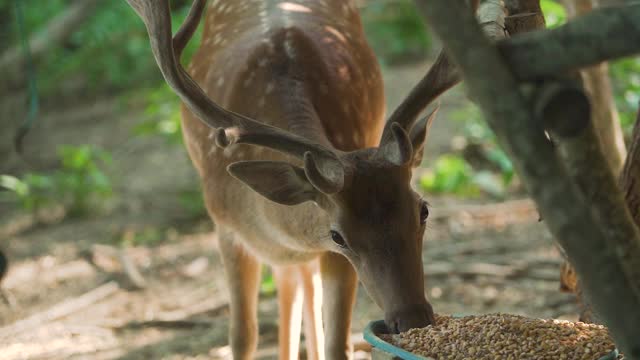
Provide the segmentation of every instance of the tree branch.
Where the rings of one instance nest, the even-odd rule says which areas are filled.
[[[507,29],[510,34],[525,32],[540,28],[544,28],[546,24],[542,11],[539,0],[506,0],[505,4],[509,14],[506,24]]]
[[[532,120],[528,102],[520,92],[515,78],[499,52],[487,41],[473,17],[466,13],[460,2],[445,0],[423,0],[417,2],[435,32],[440,36],[454,61],[459,65],[472,97],[477,99],[491,126],[501,143],[510,154],[530,193],[536,201],[552,232],[561,243],[584,280],[585,289],[591,297],[595,306],[609,327],[618,345],[628,358],[640,359],[640,340],[635,336],[640,319],[640,301],[622,265],[623,260],[618,255],[614,246],[609,246],[606,235],[599,226],[600,219],[591,211],[589,203],[570,179],[565,168],[544,135],[542,125]],[[527,60],[521,67],[537,65]],[[536,60],[542,62],[548,58],[537,55]],[[569,68],[573,67],[573,62],[565,61]],[[640,11],[640,6],[626,11]],[[600,33],[604,27],[598,26],[596,30]],[[579,26],[585,32],[593,31]],[[627,34],[628,28],[619,33]],[[563,72],[561,68],[551,72]],[[532,33],[523,36],[536,35]]]
[[[596,64],[605,61],[632,55],[640,52],[640,4],[621,7],[601,8],[581,17],[577,18],[562,26],[551,30],[539,31],[522,34],[500,42],[498,47],[504,58],[518,79],[525,80],[535,79],[542,76],[563,73],[578,68]]]

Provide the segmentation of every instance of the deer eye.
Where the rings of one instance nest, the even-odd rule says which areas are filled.
[[[420,221],[421,225],[425,225],[428,217],[429,215],[429,210],[427,205],[425,201],[421,202],[420,215]]]
[[[330,233],[331,238],[333,242],[337,245],[342,248],[346,248],[348,246],[347,245],[342,235],[338,232],[334,230],[331,230]]]

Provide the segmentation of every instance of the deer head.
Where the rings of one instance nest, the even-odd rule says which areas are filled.
[[[326,236],[322,237],[322,247],[326,250],[340,253],[349,259],[372,298],[385,312],[385,320],[392,331],[402,331],[415,327],[426,326],[434,321],[432,309],[425,297],[421,250],[425,226],[429,212],[426,202],[411,187],[412,168],[420,163],[428,130],[435,116],[436,111],[416,122],[419,114],[438,96],[459,81],[459,77],[447,57],[442,54],[431,69],[389,119],[378,147],[344,152],[223,109],[206,96],[202,90],[184,70],[179,61],[180,54],[198,24],[205,1],[196,0],[187,19],[172,40],[169,6],[166,0],[127,0],[146,24],[155,58],[166,80],[192,112],[215,131],[215,141],[221,148],[237,142],[266,147],[285,153],[299,160],[295,163],[272,161],[244,161],[231,164],[228,168],[229,173],[269,200],[284,205],[293,206],[312,201],[327,220]]]

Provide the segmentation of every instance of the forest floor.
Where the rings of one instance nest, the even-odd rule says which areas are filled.
[[[56,144],[94,144],[112,152],[116,196],[104,214],[81,219],[63,219],[55,208],[38,218],[11,210],[0,212],[0,245],[10,258],[11,268],[1,287],[12,304],[0,303],[0,358],[5,359],[218,359],[230,357],[227,342],[227,298],[213,225],[204,216],[194,216],[183,208],[180,193],[197,191],[197,178],[182,146],[168,144],[162,138],[133,136],[131,130],[145,118],[132,110],[125,111],[119,101],[106,99],[80,109],[49,114],[28,138],[26,158],[41,165],[54,161]],[[577,319],[577,310],[573,296],[559,291],[559,268],[561,257],[532,202],[523,197],[514,197],[500,202],[483,198],[470,200],[451,196],[427,196],[432,208],[423,254],[428,296],[437,312],[463,314],[501,312],[540,317]],[[451,140],[460,130],[460,125],[450,119],[451,111],[466,101],[460,88],[444,97],[441,111],[428,140],[425,164],[451,148]],[[260,333],[259,358],[276,358],[277,332],[277,309],[274,294],[263,293],[259,305]],[[393,108],[426,68],[425,63],[385,69],[389,109]],[[351,330],[358,336],[369,321],[383,318],[382,314],[360,287]],[[360,358],[368,358],[366,351],[357,353]],[[123,242],[141,245],[122,247]]]

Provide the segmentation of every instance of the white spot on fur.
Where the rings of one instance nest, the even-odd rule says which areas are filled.
[[[216,83],[217,86],[220,87],[224,84],[225,80],[224,77],[220,77],[220,79],[219,77]]]
[[[298,12],[308,13],[312,11],[311,9],[303,5],[298,4],[290,2],[284,2],[279,4],[278,5],[279,8],[285,11]]]
[[[259,15],[260,17],[260,22],[263,33],[263,34],[267,34],[270,30],[268,18],[268,14],[265,1],[262,1],[259,3],[260,7]]]
[[[350,78],[350,73],[349,69],[346,65],[342,65],[338,67],[338,74],[342,80],[349,80]]]
[[[210,157],[217,153],[218,147],[215,145],[213,145],[210,149],[207,154],[208,157]]]
[[[356,144],[360,144],[360,143],[362,140],[362,136],[360,132],[360,131],[357,130],[354,132],[353,139]]]
[[[344,35],[339,31],[335,28],[327,25],[327,26],[324,27],[325,30],[337,38],[342,42],[346,42],[346,39]]]
[[[285,51],[287,55],[290,59],[295,59],[296,56],[294,47],[293,46],[293,41],[291,37],[292,36],[290,31],[288,31],[286,35],[284,45]]]

